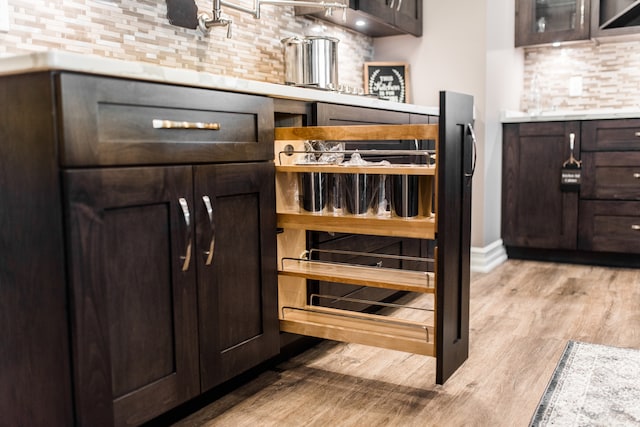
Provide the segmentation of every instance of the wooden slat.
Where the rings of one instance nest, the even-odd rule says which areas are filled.
[[[377,217],[339,216],[321,215],[293,212],[278,212],[278,227],[308,230],[347,233],[368,234],[386,236],[431,239],[435,239],[435,217],[415,217],[411,218],[391,217]]]
[[[390,140],[405,140],[409,139],[430,140],[438,140],[438,124],[412,124],[410,125],[372,125],[338,126],[294,127],[284,127],[275,129],[275,140],[321,140],[344,141],[373,140],[371,141]]]
[[[396,175],[411,175],[434,176],[436,172],[435,166],[401,164],[385,166],[353,166],[331,165],[321,165],[305,164],[303,165],[288,165],[276,166],[276,172],[293,172],[297,173],[304,172],[343,173],[377,174]]]
[[[428,325],[395,319],[399,323],[389,323],[375,320],[371,315],[359,318],[345,317],[341,315],[345,311],[325,309],[324,312],[285,309],[280,321],[280,330],[286,332],[345,342],[349,342],[402,351],[431,356],[435,355],[433,340],[433,328]],[[427,343],[427,331],[431,341]],[[313,306],[314,311],[322,308]],[[382,320],[390,318],[379,316]]]
[[[284,260],[284,268],[278,272],[282,275],[300,277],[316,280],[392,289],[414,292],[434,293],[434,273],[417,271],[374,267],[311,261]]]

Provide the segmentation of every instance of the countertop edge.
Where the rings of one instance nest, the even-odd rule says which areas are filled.
[[[513,123],[548,122],[557,121],[578,121],[597,120],[620,119],[631,119],[640,118],[640,110],[628,110],[611,110],[580,112],[581,111],[570,112],[546,113],[542,115],[527,115],[523,113],[520,115],[506,115],[503,111],[501,118],[502,124]]]
[[[46,71],[62,71],[86,73],[110,77],[127,78],[146,81],[237,92],[300,101],[321,102],[427,115],[439,115],[439,108],[388,101],[369,97],[336,93],[332,92],[238,78],[189,69],[180,69],[149,63],[123,60],[61,51],[50,50],[0,58],[0,76]]]

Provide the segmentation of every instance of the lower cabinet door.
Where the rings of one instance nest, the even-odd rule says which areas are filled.
[[[234,377],[279,353],[279,327],[277,311],[276,228],[274,184],[274,165],[269,162],[195,166],[195,192],[197,224],[198,304],[200,346],[201,384],[203,391]]]
[[[640,254],[640,201],[593,201],[581,201],[580,211],[579,249],[590,251],[611,252],[635,254]]]
[[[579,192],[563,192],[560,185],[563,163],[569,156],[570,133],[577,135],[575,151],[580,153],[579,122],[541,122],[539,123],[505,124],[504,129],[502,179],[502,234],[505,245],[526,248],[559,249],[577,249],[578,208]]]
[[[192,219],[192,167],[174,167],[118,168],[68,171],[64,173],[68,264],[70,291],[72,347],[76,409],[76,423],[81,426],[129,426],[138,425],[174,407],[199,393],[196,288],[196,267],[189,258],[194,230]]]

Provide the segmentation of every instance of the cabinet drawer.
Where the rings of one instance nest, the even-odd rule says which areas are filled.
[[[582,123],[582,150],[593,151],[640,150],[640,119],[625,119],[621,120],[602,120],[586,121]]]
[[[579,248],[583,250],[609,252],[632,253],[640,253],[640,202],[615,202],[593,201],[582,201],[580,207]]]
[[[274,120],[272,100],[265,97],[137,81],[62,73],[57,80],[59,95],[61,144],[60,161],[63,166],[119,165],[252,161],[269,160],[273,158],[273,134]],[[154,128],[154,120],[174,122],[171,128]],[[212,124],[220,125],[218,130],[198,128]]]
[[[640,200],[640,152],[609,152],[605,153],[583,153],[583,181],[581,198],[628,200]]]

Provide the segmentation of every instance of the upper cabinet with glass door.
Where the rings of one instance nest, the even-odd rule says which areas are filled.
[[[541,44],[546,44],[563,41],[589,40],[590,34],[590,0],[516,0],[516,14],[515,19],[516,23],[515,40],[516,47]]]

